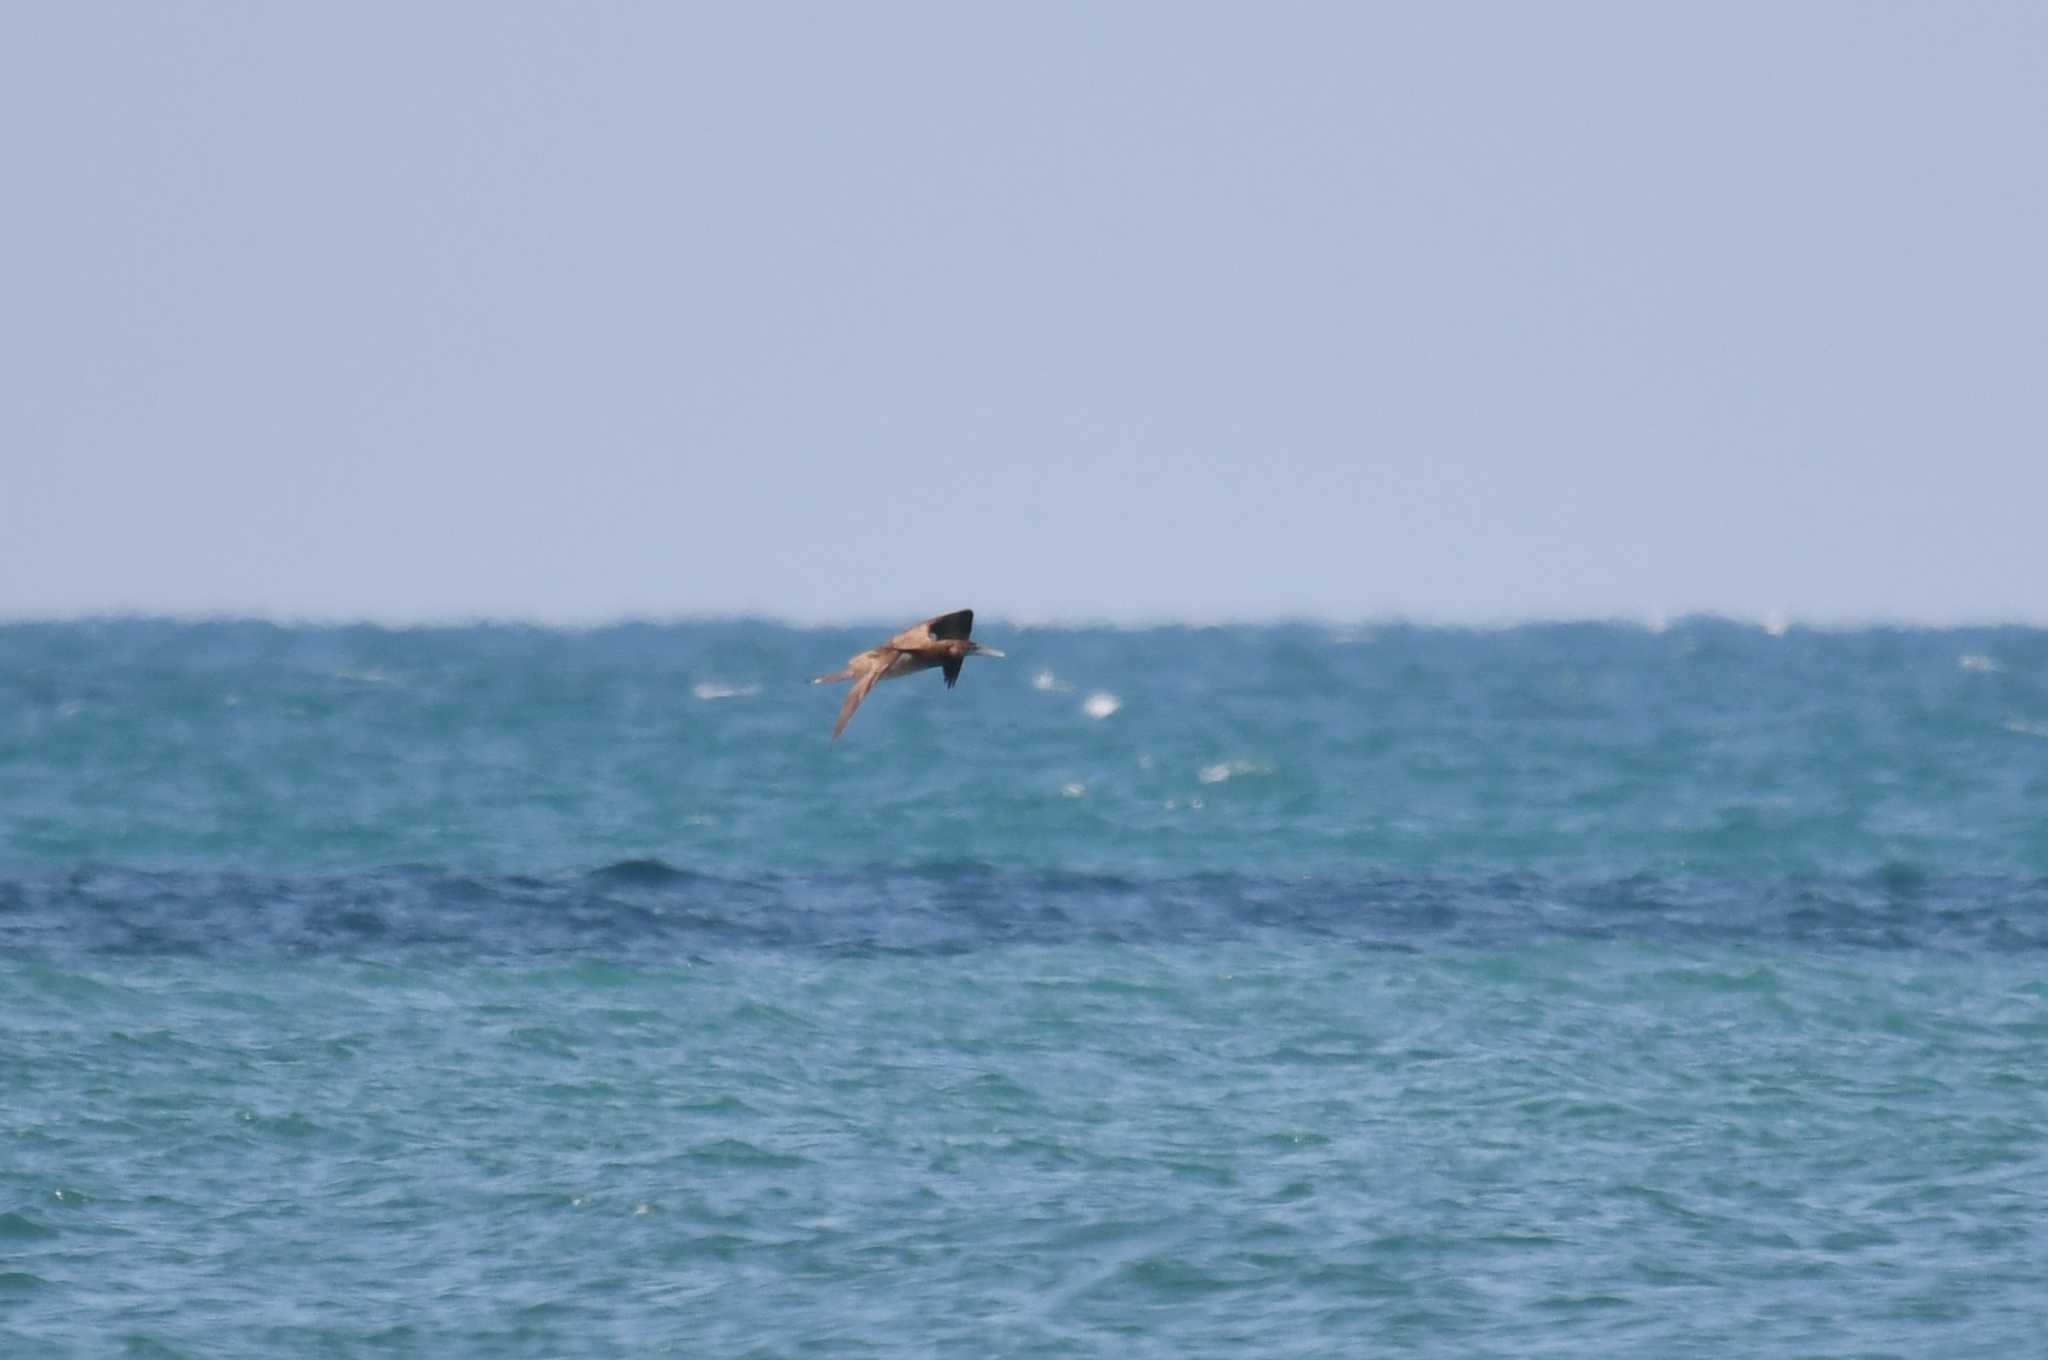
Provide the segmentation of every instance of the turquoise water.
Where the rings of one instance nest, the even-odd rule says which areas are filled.
[[[117,622],[0,627],[0,1354],[11,1356],[1263,1355],[2001,1355],[2038,1350],[2048,1300],[2048,633],[2030,630],[1786,632],[1691,620],[1670,628],[1051,630],[981,625],[1010,658],[881,687],[837,746],[827,739],[840,692],[802,683],[887,632],[712,623],[575,632],[490,628],[409,631]]]

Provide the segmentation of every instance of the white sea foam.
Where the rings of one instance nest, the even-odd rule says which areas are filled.
[[[1034,674],[1031,682],[1034,689],[1044,692],[1067,692],[1075,688],[1072,684],[1060,679],[1050,669],[1043,669]]]
[[[751,684],[737,687],[711,682],[703,682],[693,686],[693,693],[698,699],[707,701],[754,696],[760,692],[760,684]]]
[[[1077,799],[1086,796],[1086,789],[1083,784],[1076,782],[1069,782],[1062,785],[1061,790],[1062,796],[1071,799]]]
[[[1997,672],[2003,669],[1991,656],[1977,653],[1968,653],[1958,657],[1957,663],[1960,669],[1978,672]]]
[[[1098,720],[1107,718],[1118,712],[1122,706],[1121,700],[1116,696],[1107,692],[1097,692],[1090,695],[1083,703],[1082,710],[1089,716]]]
[[[2012,720],[2004,724],[2005,730],[2018,734],[2048,739],[2048,723],[2031,722],[2022,720]]]
[[[1269,772],[1267,767],[1244,761],[1216,762],[1197,771],[1197,778],[1204,783],[1220,783],[1237,776]]]

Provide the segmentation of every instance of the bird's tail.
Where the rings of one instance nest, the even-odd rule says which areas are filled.
[[[810,683],[817,684],[842,682],[854,678],[854,672],[850,667],[833,673],[814,678]]]

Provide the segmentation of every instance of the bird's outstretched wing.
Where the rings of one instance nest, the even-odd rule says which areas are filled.
[[[870,664],[857,667],[860,671],[840,710],[832,735],[834,741],[838,740],[862,702],[887,669],[887,663],[876,661]],[[868,661],[868,657],[864,656],[856,662]]]
[[[964,640],[968,638],[973,624],[973,609],[964,609],[937,616],[911,626],[891,640],[890,645],[901,650],[915,651],[928,642],[938,640]]]

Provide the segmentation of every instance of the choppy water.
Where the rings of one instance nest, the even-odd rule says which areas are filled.
[[[1766,632],[1738,626],[1028,631],[982,624],[1012,659],[880,688],[837,747],[826,740],[839,693],[801,683],[885,632],[710,623],[570,633],[508,628],[402,631],[123,622],[0,627],[0,1354],[29,1356],[1246,1355],[2018,1355],[2038,1350],[2048,1302],[2048,632]]]

